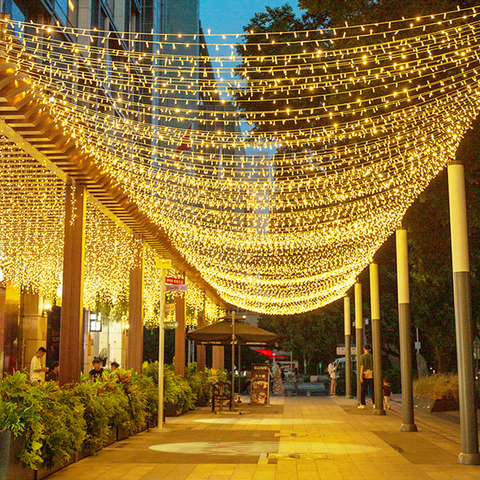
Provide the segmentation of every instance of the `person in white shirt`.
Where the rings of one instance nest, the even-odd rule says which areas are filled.
[[[31,361],[30,370],[30,381],[32,385],[36,385],[45,381],[45,374],[49,369],[42,365],[41,358],[45,356],[47,350],[43,347],[40,347],[36,353],[33,357]]]
[[[337,367],[333,364],[333,360],[328,366],[328,372],[330,379],[331,383],[330,384],[330,396],[338,396],[336,395],[337,377],[337,372],[336,374]]]

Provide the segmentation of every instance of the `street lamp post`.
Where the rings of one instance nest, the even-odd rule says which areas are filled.
[[[161,259],[157,259],[156,264],[156,268],[161,270],[161,284],[159,322],[159,360],[158,383],[158,428],[162,429],[164,426],[164,352],[164,320],[165,298],[165,280],[166,270],[172,268],[172,264],[171,260]]]

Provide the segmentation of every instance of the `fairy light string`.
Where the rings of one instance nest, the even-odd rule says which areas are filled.
[[[168,233],[176,248],[227,301],[252,311],[284,314],[316,309],[342,296],[398,224],[412,202],[454,155],[459,142],[477,114],[480,106],[479,67],[480,20],[474,7],[394,22],[301,32],[252,32],[234,35],[205,36],[210,42],[208,55],[201,35],[156,35],[112,32],[10,22],[11,33],[0,44],[4,57],[14,64],[46,111],[74,137],[77,145],[90,154],[104,171],[108,172],[142,210]],[[99,286],[112,300],[124,295],[127,279],[109,286],[105,270],[109,260],[90,239],[89,283],[86,298],[90,306]],[[123,262],[118,273],[124,279],[136,247],[133,238],[107,226],[100,214],[91,212],[87,220],[92,229],[108,236],[113,251]],[[145,323],[153,326],[158,320],[159,273],[154,270],[154,252],[146,253]],[[193,324],[203,308],[203,292],[193,283],[187,293],[187,322]],[[216,307],[209,304],[207,318],[218,318]],[[58,271],[55,261],[50,268],[54,279]]]

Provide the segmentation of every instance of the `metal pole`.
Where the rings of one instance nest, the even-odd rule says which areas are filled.
[[[410,319],[409,276],[408,269],[408,253],[407,232],[405,228],[399,227],[396,232],[397,279],[398,291],[399,324],[400,346],[401,376],[403,419],[403,423],[400,428],[400,431],[407,432],[414,432],[418,431],[417,427],[414,422],[413,387],[412,384],[412,365]]]
[[[385,412],[383,404],[383,389],[381,349],[380,318],[379,287],[378,268],[378,264],[372,263],[369,268],[370,276],[371,317],[372,324],[371,325],[374,369],[374,391],[375,407],[373,413],[377,415],[385,415]]]
[[[350,297],[345,295],[344,300],[344,320],[345,342],[345,383],[346,393],[345,398],[350,399],[352,398],[351,389],[351,327],[350,304]]]
[[[359,364],[359,360],[363,350],[363,344],[362,346],[363,336],[363,328],[362,305],[362,285],[358,281],[355,284],[355,316],[356,338],[356,360],[357,370],[356,374],[357,380],[357,400],[359,405],[361,401],[361,381]]]
[[[460,162],[452,162],[448,167],[448,182],[453,271],[457,356],[457,364],[459,383],[459,397],[461,440],[461,452],[458,458],[458,463],[466,465],[480,465],[480,457],[478,446],[477,416],[475,402],[473,352],[473,341],[471,307],[470,290],[470,276],[467,223],[464,168]]]
[[[238,371],[239,372],[238,379],[238,394],[241,395],[241,346],[242,345],[238,344],[238,366],[239,364]]]
[[[164,354],[164,320],[165,298],[165,282],[166,270],[172,267],[172,263],[171,260],[157,259],[156,266],[157,269],[161,269],[161,282],[159,322],[159,362],[158,385],[158,428],[162,429],[164,426]]]
[[[230,405],[230,409],[233,409],[233,404],[235,385],[234,378],[235,374],[234,374],[235,352],[235,313],[236,312],[232,311],[232,342],[231,367],[232,371],[231,372],[231,392]]]

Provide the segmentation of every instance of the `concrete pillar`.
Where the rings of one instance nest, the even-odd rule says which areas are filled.
[[[411,344],[410,319],[409,281],[408,266],[408,253],[407,232],[405,228],[398,228],[396,233],[397,273],[399,316],[400,351],[401,371],[402,398],[403,418],[403,423],[400,428],[401,431],[410,432],[416,432],[417,428],[414,422],[413,387],[412,384],[412,367]]]
[[[63,281],[62,306],[60,336],[60,385],[79,382],[82,364],[83,350],[83,275],[85,243],[86,207],[86,188],[82,185],[68,183],[66,187],[65,203],[64,248]]]
[[[378,264],[372,263],[370,266],[370,286],[371,308],[372,334],[372,341],[374,368],[374,388],[375,408],[373,413],[377,415],[385,415],[385,412],[383,404],[383,388],[381,350],[380,317],[379,288]]]
[[[175,303],[176,321],[178,325],[175,331],[175,374],[183,376],[185,375],[185,346],[186,332],[185,309],[185,296],[175,296]]]
[[[127,364],[126,368],[131,369],[138,373],[142,373],[143,349],[143,298],[144,276],[144,247],[143,245],[136,251],[135,267],[130,270],[129,289],[129,320]]]
[[[22,364],[29,372],[31,360],[40,347],[47,348],[47,315],[43,308],[44,304],[43,299],[37,294],[25,292],[21,293],[20,315],[21,335],[21,343],[23,347],[24,356],[22,359]],[[50,356],[47,349],[47,354],[42,359],[42,365],[50,367],[54,360]]]
[[[453,271],[457,355],[457,364],[459,383],[459,397],[461,440],[461,452],[458,458],[458,463],[466,465],[480,465],[480,458],[478,442],[477,416],[475,402],[473,351],[473,338],[470,291],[470,275],[468,241],[464,168],[460,162],[452,162],[448,167],[448,182]]]
[[[359,363],[359,359],[363,352],[363,321],[362,298],[362,285],[357,281],[355,284],[355,315],[356,337],[356,359],[357,371],[356,375],[357,379],[357,400],[360,405],[361,398],[361,381]]]
[[[346,393],[345,397],[348,399],[352,399],[351,388],[352,375],[351,354],[351,325],[350,302],[350,297],[345,295],[344,300],[344,321],[345,343],[345,383]]]
[[[224,347],[222,346],[212,346],[212,368],[219,370],[224,370],[225,368],[224,353]]]

